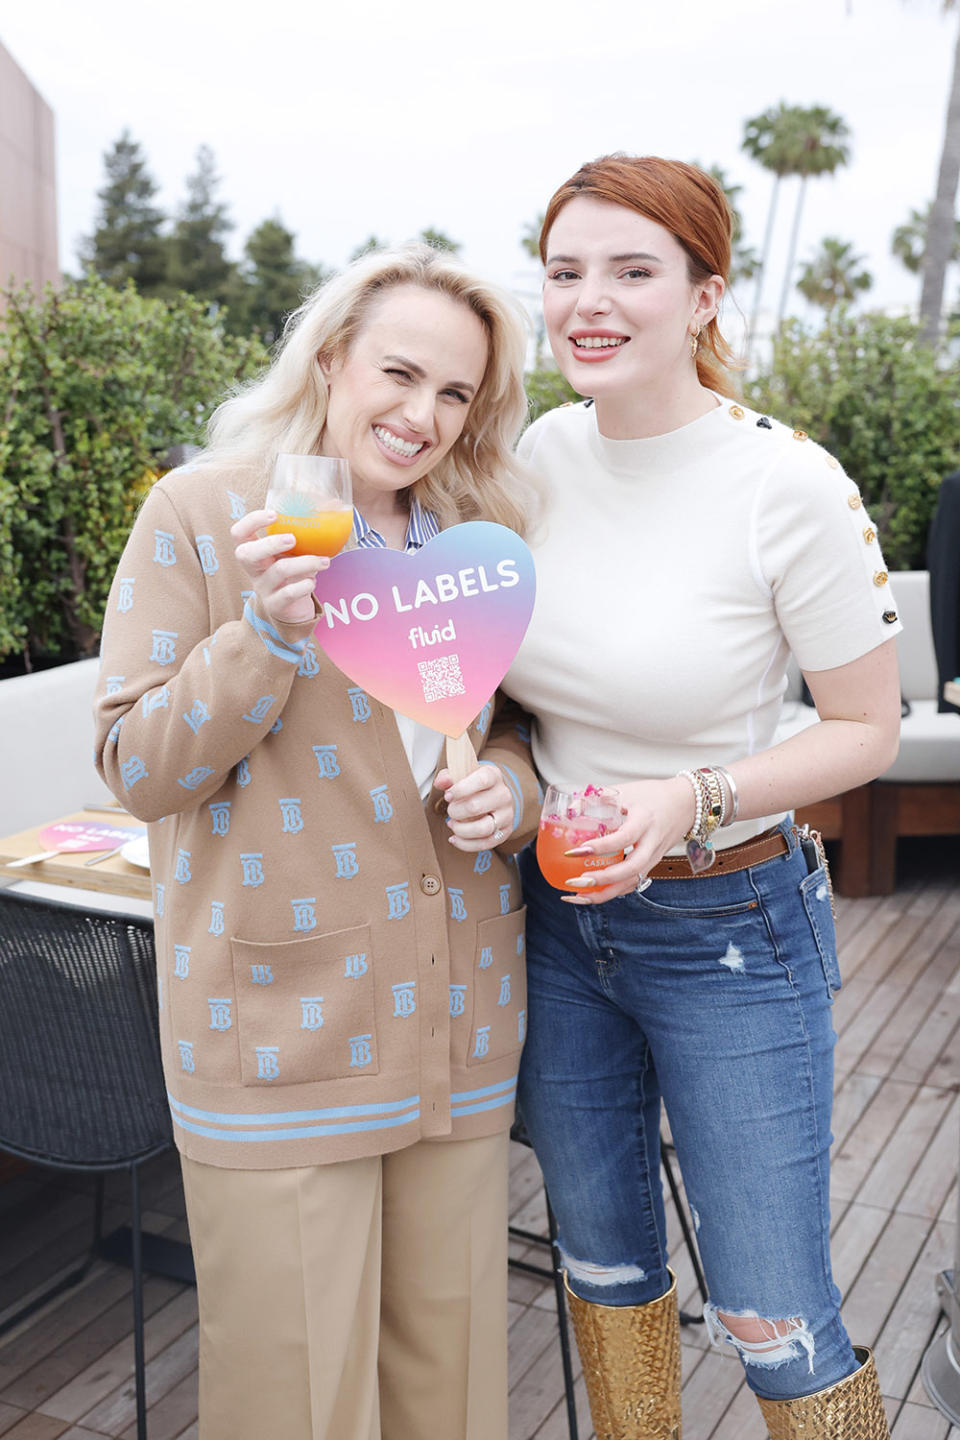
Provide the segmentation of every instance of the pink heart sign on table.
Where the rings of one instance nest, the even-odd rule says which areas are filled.
[[[73,822],[59,822],[47,826],[39,832],[38,839],[48,850],[58,852],[91,852],[110,848],[146,834],[142,829],[113,826],[101,823]]]
[[[529,623],[535,596],[535,570],[527,545],[509,528],[488,522],[466,522],[445,530],[412,555],[390,549],[360,549],[340,554],[317,578],[315,593],[324,610],[315,630],[315,640],[343,673],[382,703],[451,737],[459,736],[491,698],[515,656]]]
[[[141,829],[111,826],[103,823],[66,821],[53,823],[45,827],[39,832],[38,839],[44,846],[44,850],[11,862],[7,865],[8,869],[25,867],[54,857],[61,853],[73,853],[117,850],[127,841],[142,837],[146,832]]]

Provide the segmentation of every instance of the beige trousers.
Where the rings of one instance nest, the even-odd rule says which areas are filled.
[[[506,1277],[508,1134],[491,1137],[443,1143],[422,1142],[387,1156],[314,1167],[273,1171],[228,1170],[181,1158],[198,1287],[200,1318],[200,1440],[507,1440]]]

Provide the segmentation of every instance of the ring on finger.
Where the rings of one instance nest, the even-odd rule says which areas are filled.
[[[493,825],[493,830],[491,834],[491,838],[494,844],[498,844],[504,837],[505,833],[499,825],[496,818],[495,812],[488,812]]]

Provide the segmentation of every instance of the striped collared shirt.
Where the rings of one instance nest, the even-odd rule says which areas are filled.
[[[409,518],[403,548],[405,553],[415,553],[428,541],[438,534],[440,528],[434,513],[422,507],[415,495],[409,496]],[[354,534],[358,548],[387,548],[386,541],[380,533],[367,524],[360,511],[354,506]]]

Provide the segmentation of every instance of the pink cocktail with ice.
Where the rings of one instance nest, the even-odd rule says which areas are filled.
[[[588,841],[615,834],[623,819],[617,791],[589,786],[583,791],[568,791],[550,785],[547,791],[541,815],[537,841],[537,859],[544,877],[551,886],[574,894],[566,882],[576,877],[601,871],[624,858],[623,848],[584,856],[571,856],[566,853]]]

